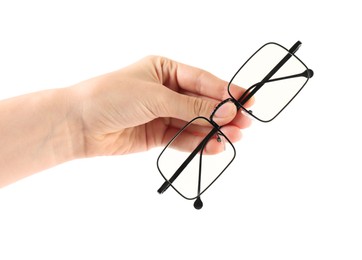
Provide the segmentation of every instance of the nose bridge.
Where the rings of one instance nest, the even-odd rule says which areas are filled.
[[[216,126],[218,128],[220,127],[214,122],[213,118],[217,110],[221,108],[224,105],[230,102],[234,104],[235,105],[237,110],[239,110],[240,106],[237,101],[233,98],[229,97],[231,98],[228,98],[222,101],[217,105],[213,111],[210,116],[210,120],[214,126]]]

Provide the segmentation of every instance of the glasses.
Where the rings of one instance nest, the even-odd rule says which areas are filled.
[[[260,48],[247,60],[235,74],[227,86],[230,97],[220,103],[209,117],[196,117],[184,126],[171,140],[162,151],[157,160],[157,167],[165,181],[157,191],[161,194],[171,187],[184,198],[190,200],[195,200],[194,207],[200,210],[203,206],[201,196],[222,174],[235,158],[236,150],[227,136],[222,132],[222,128],[213,119],[214,115],[219,108],[228,103],[233,103],[237,110],[241,109],[251,116],[263,122],[271,122],[294,99],[313,75],[313,71],[306,66],[295,54],[301,45],[298,40],[289,50],[276,43],[267,43]],[[192,143],[186,143],[192,152],[182,151],[174,149],[187,140],[189,141],[191,136]],[[239,87],[247,88],[245,92],[241,94]],[[247,102],[253,99],[251,106],[246,107]]]

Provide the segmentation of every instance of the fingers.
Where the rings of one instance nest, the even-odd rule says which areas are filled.
[[[229,86],[229,90],[232,95],[231,95],[234,99],[238,100],[243,95],[246,90],[246,89],[240,87],[234,84],[230,84]],[[242,106],[245,108],[251,107],[254,103],[254,97],[252,97]]]
[[[210,100],[221,101],[231,97],[228,90],[229,83],[204,70],[184,64],[162,57],[153,57],[157,62],[154,64],[157,71],[158,78],[162,84],[177,92],[188,95],[188,96],[201,97]],[[247,90],[234,84],[230,84],[230,93],[234,93],[232,97],[238,99]],[[254,100],[252,97],[243,107],[249,107],[253,104]]]
[[[213,128],[205,128],[199,127],[198,131],[195,132],[195,127],[191,132],[190,129],[185,129],[180,133],[176,137],[172,142],[169,147],[175,149],[186,152],[191,152],[202,142],[212,129]],[[216,134],[209,139],[204,149],[204,153],[209,154],[215,154],[223,151],[224,145],[219,139],[219,137],[225,139],[224,142],[229,142],[222,136],[224,135],[233,143],[239,141],[242,136],[240,131],[237,127],[233,126],[227,126],[222,128],[222,134]],[[172,138],[177,133],[177,129],[171,128],[165,136]],[[167,138],[165,138],[165,144],[168,142]]]
[[[187,122],[201,116],[206,118],[210,118],[220,101],[231,98],[227,89],[228,83],[218,78],[210,73],[200,69],[160,57],[153,57],[155,67],[158,80],[165,86],[162,97],[158,99],[156,116],[171,118],[168,129],[164,134],[163,143],[166,144],[175,136],[184,125]],[[241,139],[241,135],[240,129],[250,126],[251,120],[248,116],[241,112],[237,112],[236,106],[231,102],[227,102],[217,109],[212,118],[218,125],[223,126],[222,130],[231,142],[235,142]],[[172,143],[172,147],[184,151],[191,151],[200,143],[211,130],[210,123],[206,120],[196,120],[196,126],[190,126],[175,138]],[[207,153],[211,153],[218,152],[219,145],[214,136],[206,147]],[[235,85],[231,85],[232,91],[241,96],[246,90]],[[252,104],[253,100],[252,98],[244,107]]]
[[[226,125],[225,125],[221,128],[224,129],[228,126],[232,126],[236,127],[239,131],[243,129],[247,128],[251,125],[252,121],[251,117],[247,114],[245,112],[241,112],[239,111],[235,117],[231,122]],[[170,118],[167,124],[170,128],[174,129],[173,134],[174,135],[188,123],[188,121],[183,120],[174,118]],[[194,124],[200,127],[200,128],[195,128],[194,132],[207,133],[210,131],[211,127],[209,122],[205,120],[196,120]],[[165,138],[169,141],[173,136],[168,137],[170,138]]]
[[[252,123],[252,121],[251,117],[242,110],[240,112],[239,110],[237,114],[235,117],[229,124],[237,127],[240,129],[244,129],[249,127]]]
[[[162,84],[163,84],[175,90],[176,88],[191,92],[201,96],[212,98],[217,100],[221,100],[225,99],[229,96],[227,90],[228,82],[222,80],[208,72],[204,70],[177,62],[166,58],[161,57],[157,57],[156,65],[158,70],[158,74]]]
[[[158,101],[155,105],[157,109],[156,114],[161,117],[170,117],[180,119],[185,121],[189,121],[196,117],[202,116],[203,117],[209,118],[219,103],[218,101],[185,95],[166,89],[165,88],[163,95],[156,101]],[[218,124],[223,125],[231,121],[235,117],[236,111],[235,105],[231,104],[224,107],[217,112],[214,119]]]
[[[158,100],[159,102],[157,103],[158,109],[157,115],[161,117],[169,117],[179,119],[187,122],[195,118],[200,116],[208,118],[213,114],[212,120],[221,126],[228,124],[232,124],[242,129],[247,127],[250,125],[250,121],[242,112],[237,112],[237,108],[233,102],[227,102],[218,108],[220,101],[185,95],[175,92],[165,88],[163,98]]]

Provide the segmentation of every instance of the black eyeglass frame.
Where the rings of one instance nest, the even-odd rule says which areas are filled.
[[[232,162],[236,155],[236,150],[232,143],[225,134],[221,131],[221,127],[212,120],[213,113],[210,119],[202,116],[197,117],[188,122],[169,142],[162,151],[159,156],[157,160],[157,165],[158,169],[165,180],[164,184],[158,189],[158,193],[162,193],[166,191],[171,185],[175,191],[184,198],[188,200],[193,200],[197,198],[209,188],[221,175]],[[200,162],[199,169],[201,172],[201,161],[203,156],[202,152],[204,148],[210,139],[216,135],[218,138],[223,137],[229,143],[233,150],[234,154],[230,161],[215,179],[201,192],[199,186],[199,191],[197,195],[191,198],[184,195],[175,188],[172,184],[187,166],[196,155],[200,152]],[[208,122],[213,128],[208,134],[200,143],[197,148],[194,149],[189,156],[172,176],[169,180],[163,175],[159,166],[159,160],[164,152],[173,141],[189,126],[195,121],[200,119]],[[219,107],[233,99],[227,99],[222,102],[216,107],[214,111],[216,111]]]
[[[275,119],[290,103],[299,93],[304,87],[309,80],[314,74],[313,70],[309,69],[294,53],[300,48],[302,43],[298,41],[288,50],[283,46],[279,44],[274,42],[270,42],[265,44],[258,49],[237,71],[234,75],[229,82],[227,89],[230,96],[235,100],[239,102],[239,106],[250,115],[256,119],[262,122],[266,123],[271,121]],[[307,78],[307,79],[304,83],[291,99],[283,106],[284,107],[269,120],[264,120],[258,117],[242,106],[266,83],[279,80],[292,78],[294,77],[298,77],[303,76]],[[249,61],[262,49],[266,46],[271,44],[276,45],[285,50],[287,54],[269,73],[265,76],[263,80],[253,85],[247,89],[239,99],[235,98],[232,94],[230,90],[230,86],[234,79]],[[280,78],[274,79],[270,79],[291,57],[295,58],[307,69],[302,73]],[[253,89],[250,93],[248,92]]]
[[[233,161],[236,155],[236,151],[230,140],[221,131],[222,126],[220,126],[213,121],[213,117],[217,110],[223,105],[228,102],[231,102],[235,104],[237,110],[242,109],[253,117],[262,122],[269,122],[275,119],[290,103],[300,92],[309,80],[315,73],[305,65],[294,53],[301,47],[301,42],[297,41],[289,50],[279,44],[272,42],[267,43],[261,47],[239,68],[230,81],[227,87],[230,98],[227,99],[219,103],[212,113],[209,119],[205,117],[196,117],[186,124],[170,141],[161,152],[157,160],[157,167],[161,175],[165,180],[161,187],[156,191],[161,194],[167,190],[170,186],[179,194],[186,199],[191,200],[196,199],[194,206],[197,209],[201,209],[203,205],[200,196],[217,180]],[[197,195],[193,198],[189,198],[185,196],[175,188],[172,184],[197,154],[201,151],[199,169],[199,173],[201,176],[201,163],[202,151],[209,140],[218,133],[222,135],[230,144],[234,152],[234,156],[231,160],[215,179],[202,191],[199,190]],[[256,116],[243,106],[259,90],[265,83],[274,81],[287,79],[302,76],[308,78],[305,82],[295,94],[276,115],[269,120],[262,120]],[[163,153],[176,138],[191,124],[197,119],[202,119],[208,121],[213,127],[209,133],[200,143],[169,179],[164,176],[159,166],[159,161]],[[269,44],[274,44],[284,49],[287,53],[283,59],[265,76],[263,80],[249,87],[238,99],[233,96],[230,91],[230,86],[234,79],[246,64],[263,48]],[[298,74],[272,79],[271,78],[291,57],[295,57],[307,69],[303,72]],[[200,185],[200,177],[199,179],[199,187]]]

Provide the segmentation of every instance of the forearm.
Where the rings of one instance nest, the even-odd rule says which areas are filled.
[[[4,186],[32,174],[64,162],[70,160],[81,157],[83,147],[81,133],[82,133],[78,115],[79,111],[76,109],[77,102],[70,93],[70,89],[58,89],[43,91],[9,99],[0,102],[0,187]]]

